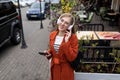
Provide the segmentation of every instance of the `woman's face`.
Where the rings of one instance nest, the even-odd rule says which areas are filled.
[[[60,24],[59,22],[58,27],[59,31],[65,32],[71,24],[71,18],[69,17],[64,17],[60,18]]]

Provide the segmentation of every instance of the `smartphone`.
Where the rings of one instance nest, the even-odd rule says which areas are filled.
[[[44,56],[48,54],[49,53],[39,52],[38,53],[38,54],[43,55],[44,55]]]

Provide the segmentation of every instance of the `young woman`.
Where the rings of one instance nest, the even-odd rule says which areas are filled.
[[[50,33],[49,49],[49,50],[43,52],[48,53],[46,56],[47,58],[51,58],[51,69],[50,67],[51,73],[51,79],[49,80],[74,80],[74,71],[70,65],[70,62],[74,60],[76,57],[78,53],[78,40],[75,34],[74,33],[74,29],[73,31],[75,21],[74,17],[69,13],[65,13],[61,15],[58,20],[57,25],[58,23],[58,28],[57,30]]]

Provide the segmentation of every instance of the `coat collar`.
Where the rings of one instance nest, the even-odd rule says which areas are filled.
[[[54,39],[54,41],[59,31],[54,31],[54,34],[52,34],[51,39]]]
[[[51,40],[52,38],[55,42],[55,39],[58,33],[59,33],[58,29],[56,32],[55,30],[53,35],[52,33]],[[63,40],[64,42],[65,34],[64,36]]]

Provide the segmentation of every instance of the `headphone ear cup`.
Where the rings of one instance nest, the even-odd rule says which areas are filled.
[[[72,29],[73,25],[71,25],[67,28],[70,30]]]
[[[61,22],[59,18],[57,21],[57,25],[58,24]]]

